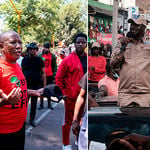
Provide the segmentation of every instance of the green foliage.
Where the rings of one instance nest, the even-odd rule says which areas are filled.
[[[64,40],[68,43],[72,43],[74,35],[79,32],[86,32],[86,21],[85,17],[82,16],[87,13],[87,9],[82,9],[85,8],[86,8],[86,4],[81,3],[81,1],[77,1],[77,0],[71,3],[65,4],[64,4],[60,10],[58,15],[59,21],[57,27],[56,34],[58,39],[59,38],[60,40]]]
[[[69,43],[71,43],[73,35],[78,32],[80,31],[85,32],[85,25],[86,23],[84,19],[83,21],[83,14],[84,16],[83,9],[80,8],[84,5],[77,1],[70,3],[66,1],[62,0],[12,0],[18,10],[24,10],[21,14],[21,20],[20,24],[21,28],[21,36],[24,44],[27,42],[37,42],[41,44],[42,44],[47,41],[50,42],[52,41],[52,34],[56,35],[55,36],[55,40],[58,41],[66,39]],[[12,5],[10,1],[11,0],[6,0],[5,3],[1,4],[0,7],[0,16],[4,16],[5,22],[6,22],[6,26],[5,30],[13,30],[18,31],[18,15]]]

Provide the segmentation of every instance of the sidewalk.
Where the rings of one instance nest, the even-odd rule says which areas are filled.
[[[28,132],[26,136],[25,146],[25,150],[61,150],[62,148],[62,135],[61,128],[63,120],[64,110],[64,105],[62,100],[52,111],[46,107],[42,110],[37,110],[36,122],[39,121],[38,122],[37,126],[34,128],[31,127],[28,123],[29,118],[28,118],[27,118],[27,122],[26,131],[28,130]],[[73,145],[73,150],[77,150],[77,148],[74,143],[75,141],[75,136],[74,136],[71,131],[71,137],[70,142],[71,140],[71,145]],[[43,114],[47,114],[43,120],[37,121],[39,120],[39,119]],[[45,106],[47,106],[47,100],[45,103]],[[54,103],[51,105],[56,105],[56,103]],[[30,128],[32,129],[30,131],[29,128]],[[39,106],[39,101],[38,104]],[[29,115],[29,111],[28,112]],[[30,108],[29,109],[30,111]]]

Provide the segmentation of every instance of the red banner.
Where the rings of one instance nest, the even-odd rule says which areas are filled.
[[[97,41],[100,45],[102,42],[105,46],[108,42],[111,46],[112,42],[112,34],[102,33],[98,32],[100,33],[97,33]],[[123,35],[119,34],[117,35],[117,39],[119,39],[121,37],[123,37]]]

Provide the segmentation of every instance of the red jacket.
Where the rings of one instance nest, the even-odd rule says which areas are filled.
[[[76,53],[74,52],[73,52],[66,57],[65,58],[60,65],[56,74],[56,78],[55,79],[56,85],[58,85],[61,89],[63,93],[63,95],[65,95],[74,101],[76,101],[77,98],[79,94],[80,90],[80,86],[78,84],[79,80],[80,81],[84,74],[83,70],[82,65]]]

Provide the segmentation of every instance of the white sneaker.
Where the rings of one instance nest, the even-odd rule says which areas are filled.
[[[75,146],[78,146],[78,141],[76,139],[75,144]]]
[[[70,145],[68,145],[64,146],[63,144],[62,149],[63,150],[72,150],[72,146]]]

